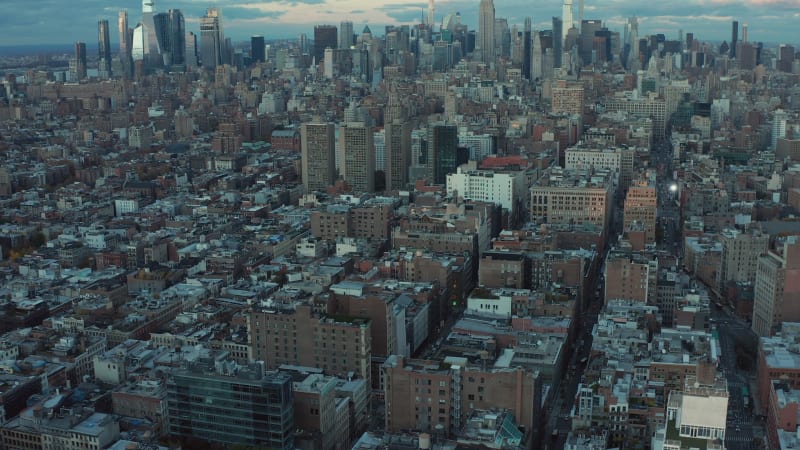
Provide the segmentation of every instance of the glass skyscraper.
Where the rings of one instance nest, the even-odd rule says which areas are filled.
[[[108,20],[100,20],[98,23],[98,70],[102,77],[110,77],[111,71],[111,51],[109,33],[109,24]]]

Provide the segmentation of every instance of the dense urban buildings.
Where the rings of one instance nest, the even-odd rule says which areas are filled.
[[[800,58],[797,41],[771,42],[757,13],[735,14],[742,5],[726,4],[670,30],[680,16],[652,16],[646,4],[638,17],[611,17],[615,4],[565,0],[508,14],[509,5],[477,0],[461,9],[431,0],[396,23],[364,23],[376,13],[394,18],[397,11],[380,3],[339,14],[333,4],[206,6],[147,0],[125,12],[73,4],[75,27],[56,30],[61,46],[0,52],[0,449],[266,448],[331,450],[346,449],[727,449],[798,448],[800,346]],[[33,42],[41,25],[31,22],[30,37],[16,32],[24,16],[3,13],[6,41]],[[775,23],[795,11],[787,5],[761,5]],[[294,22],[320,12],[330,24]]]

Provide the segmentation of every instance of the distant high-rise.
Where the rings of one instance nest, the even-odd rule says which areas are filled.
[[[743,43],[747,43],[748,41],[748,24],[746,23],[745,22],[742,26],[742,41]]]
[[[736,58],[737,54],[738,37],[739,25],[738,21],[732,21],[732,31],[730,49],[729,54],[731,58]]]
[[[552,17],[553,48],[553,67],[558,68],[562,67],[563,49],[563,22],[561,18],[556,17]]]
[[[340,129],[340,147],[344,153],[343,177],[355,193],[369,193],[374,192],[375,168],[376,164],[372,130],[363,123],[346,123]]]
[[[306,192],[323,191],[335,182],[335,144],[334,125],[330,123],[306,123],[301,126],[301,166],[303,183]]]
[[[435,9],[434,0],[429,0],[428,13],[427,23],[429,27],[433,28],[435,24]]]
[[[451,173],[455,173],[458,166],[458,161],[457,157],[458,149],[458,133],[456,125],[438,124],[430,125],[428,139],[431,158],[428,162],[433,164],[433,182],[436,184],[445,184],[447,175]]]
[[[584,0],[579,0],[579,13],[578,22],[581,23],[583,22],[584,18]]]
[[[599,20],[583,20],[581,23],[580,38],[580,56],[585,66],[595,62],[593,56],[595,33],[602,29],[602,22]]]
[[[792,67],[795,54],[794,46],[783,44],[779,45],[779,54],[778,69],[783,72],[790,73],[792,72]]]
[[[478,37],[479,41],[478,46],[481,51],[482,62],[489,64],[493,62],[496,54],[495,31],[495,8],[492,0],[481,0],[479,8],[479,22]]]
[[[212,7],[207,9],[206,14],[200,18],[200,57],[203,67],[207,69],[214,69],[219,65],[224,64],[225,43],[222,28],[222,15],[220,9]]]
[[[562,8],[562,41],[566,38],[569,31],[574,25],[574,21],[573,6],[572,0],[564,0]]]
[[[531,53],[532,25],[532,21],[530,17],[526,17],[524,22],[523,41],[523,78],[530,80],[531,78]]]
[[[168,40],[169,60],[168,64],[174,69],[178,69],[185,68],[186,64],[186,40],[185,20],[182,12],[178,9],[170,9],[168,13],[169,22],[168,23]]]
[[[258,35],[251,37],[251,60],[253,63],[258,62],[266,62],[266,56],[265,41],[263,36]]]
[[[85,79],[87,75],[86,64],[86,47],[84,42],[76,42],[74,48],[74,57],[69,60],[69,81],[76,82]]]
[[[111,73],[111,53],[109,33],[109,24],[108,20],[100,20],[98,23],[98,70],[102,75],[104,77],[109,77]]]
[[[336,49],[339,43],[338,38],[338,31],[335,25],[318,25],[314,27],[314,49],[313,54],[316,64],[318,64],[324,59],[324,52],[326,48]]]
[[[131,31],[128,25],[128,15],[127,10],[119,10],[118,21],[119,43],[119,56],[122,61],[123,68],[125,67],[127,62],[129,62],[131,50]]]
[[[411,164],[411,124],[407,121],[397,119],[393,121],[385,124],[385,150],[386,166],[385,170],[386,186],[386,190],[396,190],[405,189],[408,181],[408,169]]]
[[[192,32],[185,33],[185,63],[187,68],[196,68],[198,65],[197,38],[196,34]]]
[[[163,62],[161,54],[155,21],[155,11],[154,0],[142,0],[142,40],[143,58],[145,62],[145,66],[149,69],[162,66]]]
[[[349,49],[353,44],[353,23],[350,21],[341,21],[338,38],[338,49]]]

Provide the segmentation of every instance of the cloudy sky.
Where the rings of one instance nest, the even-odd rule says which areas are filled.
[[[669,38],[676,39],[679,31],[694,32],[698,39],[720,41],[730,39],[732,19],[749,25],[749,40],[776,43],[800,43],[800,35],[796,28],[800,20],[800,0],[585,0],[585,19],[602,19],[611,30],[621,30],[626,18],[633,15],[639,16],[640,34],[663,33]],[[186,17],[188,31],[198,30],[198,18],[208,6],[222,7],[226,35],[235,41],[247,39],[254,34],[264,35],[267,39],[294,37],[303,31],[312,37],[314,24],[337,24],[343,20],[351,20],[357,33],[368,23],[376,34],[387,24],[411,24],[419,21],[428,0],[275,0],[269,1],[247,0],[156,0],[156,9],[163,12],[171,8],[180,8]],[[0,46],[43,44],[66,44],[82,40],[93,46],[97,42],[96,22],[101,19],[108,19],[112,29],[112,42],[117,42],[116,19],[119,9],[129,9],[131,27],[140,20],[141,0],[0,0]],[[495,0],[496,16],[507,18],[510,25],[522,24],[525,16],[532,16],[535,29],[550,28],[549,17],[561,14],[561,0]],[[440,0],[436,2],[437,23],[445,14],[460,12],[464,23],[476,27],[479,0]],[[578,0],[574,0],[576,19]]]

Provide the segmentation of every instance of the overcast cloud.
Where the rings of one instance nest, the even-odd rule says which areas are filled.
[[[799,44],[800,38],[795,28],[800,18],[800,0],[679,0],[647,2],[638,0],[585,0],[585,19],[602,19],[610,29],[620,31],[627,18],[635,14],[639,18],[640,34],[663,33],[670,39],[676,39],[679,31],[693,32],[698,39],[718,41],[730,40],[732,19],[748,25],[750,41]],[[236,41],[248,39],[252,34],[261,34],[268,39],[296,37],[300,32],[313,36],[313,25],[326,23],[338,25],[341,20],[351,20],[357,33],[368,23],[375,34],[382,34],[383,25],[418,23],[428,2],[393,0],[274,0],[270,1],[240,0],[156,0],[156,9],[161,12],[175,7],[183,10],[189,31],[197,31],[198,17],[212,4],[223,9],[225,35]],[[39,44],[67,44],[81,40],[93,47],[97,43],[97,20],[108,19],[112,30],[112,42],[117,42],[117,14],[120,9],[128,9],[130,26],[134,26],[141,17],[141,0],[0,0],[0,46]],[[522,25],[525,16],[532,16],[535,29],[550,29],[550,17],[561,14],[561,2],[557,0],[495,0],[496,16],[508,18],[509,26]],[[436,18],[439,23],[446,14],[461,12],[462,22],[473,28],[477,25],[478,0],[453,0],[436,2]],[[576,20],[578,0],[574,0]]]

